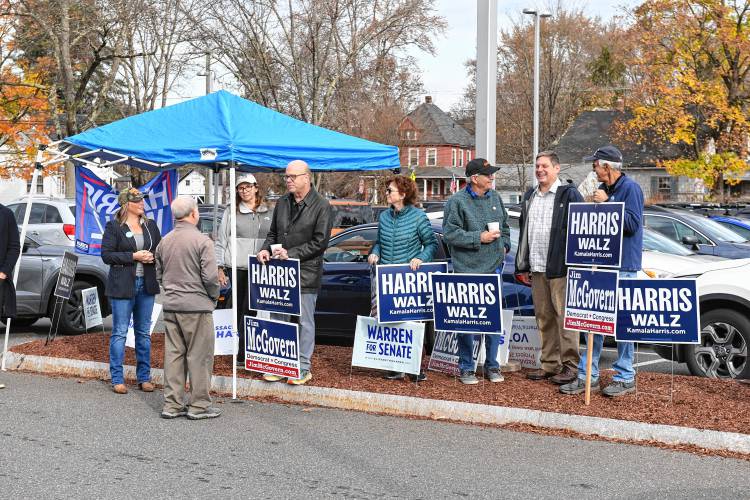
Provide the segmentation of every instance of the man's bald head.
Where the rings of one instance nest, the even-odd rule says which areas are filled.
[[[307,163],[303,160],[298,159],[292,161],[288,163],[286,170],[288,174],[299,173],[305,173],[310,174],[311,172]],[[290,172],[291,169],[295,172]]]
[[[189,218],[193,213],[197,211],[197,203],[191,196],[180,195],[171,204],[172,213],[175,219],[180,220]]]
[[[309,192],[311,188],[311,172],[308,165],[305,161],[297,159],[288,163],[285,173],[285,179],[287,190],[294,195],[298,201],[304,198]]]

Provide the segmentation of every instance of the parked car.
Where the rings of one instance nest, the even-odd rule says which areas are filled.
[[[698,253],[713,255],[734,259],[750,257],[750,243],[736,233],[707,217],[696,215],[687,211],[650,206],[644,210],[644,226],[662,234],[672,240],[684,245]]]
[[[35,197],[32,202],[27,229],[27,233],[37,241],[46,244],[69,246],[74,244],[75,236],[75,199],[69,199],[41,198]],[[22,224],[26,210],[27,198],[21,198],[6,205],[13,212],[19,228]]]
[[[214,204],[198,204],[200,219],[198,227],[201,232],[213,238],[214,222]],[[217,232],[227,205],[219,204],[216,216],[216,224]]]
[[[666,278],[692,269],[697,266],[707,263],[727,260],[726,258],[712,255],[699,254],[672,240],[648,228],[644,228],[643,241],[642,269],[644,274],[652,278]]]
[[[370,314],[370,291],[371,269],[366,259],[377,237],[377,224],[366,224],[351,228],[331,238],[324,255],[324,263],[321,289],[318,296],[316,311],[316,327],[319,335],[343,338],[353,338],[357,314],[366,316]],[[533,315],[533,307],[530,286],[517,280],[514,275],[514,263],[517,238],[517,230],[511,229],[512,248],[505,258],[503,276],[503,307],[521,315]],[[433,260],[451,262],[447,245],[443,242],[442,227],[440,221],[431,223],[438,241],[438,250]],[[428,328],[427,337],[433,335],[432,329]],[[429,337],[427,345],[432,345]]]
[[[377,222],[373,209],[368,202],[345,199],[329,199],[333,212],[333,222],[331,236],[334,236],[347,228],[368,223]]]
[[[710,218],[720,224],[736,233],[741,237],[750,240],[750,219],[727,216],[711,216]]]
[[[56,298],[53,293],[61,266],[64,252],[73,250],[71,246],[63,245],[47,245],[40,242],[33,237],[27,236],[23,245],[17,289],[17,318],[12,321],[12,325],[22,326],[30,326],[40,318],[52,316]],[[97,256],[78,254],[78,261],[72,295],[69,300],[63,302],[59,323],[59,334],[79,334],[86,332],[83,312],[81,290],[97,286],[103,318],[110,314],[110,307],[104,292],[109,267]]]
[[[720,378],[735,378],[743,369],[748,360],[748,349],[750,345],[750,260],[742,259],[708,264],[704,267],[677,274],[673,277],[697,277],[701,319],[701,345],[674,345],[674,351],[671,345],[655,344],[653,349],[663,358],[686,363],[692,375]]]

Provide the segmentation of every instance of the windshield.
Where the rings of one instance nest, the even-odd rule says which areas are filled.
[[[730,242],[743,243],[747,241],[741,236],[713,220],[706,217],[701,217],[689,214],[680,214],[684,219],[696,229],[712,239],[724,242]]]
[[[643,249],[681,256],[685,256],[694,255],[694,252],[690,251],[684,246],[654,231],[644,227],[643,238]]]

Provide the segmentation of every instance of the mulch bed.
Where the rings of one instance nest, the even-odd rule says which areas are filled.
[[[425,398],[466,402],[653,423],[750,434],[750,386],[733,381],[684,376],[675,376],[673,402],[669,402],[670,375],[657,373],[638,373],[638,393],[611,400],[596,393],[592,394],[591,406],[585,407],[582,396],[568,396],[560,394],[556,386],[548,382],[533,382],[526,379],[523,372],[505,373],[505,383],[495,384],[485,382],[475,386],[464,386],[451,376],[429,371],[427,381],[417,384],[407,381],[390,381],[382,379],[382,372],[351,367],[351,348],[325,345],[317,345],[313,360],[312,372],[314,377],[309,385]],[[89,334],[59,338],[47,347],[42,339],[12,347],[12,351],[24,354],[104,362],[108,361],[108,335]],[[164,334],[154,333],[152,339],[152,368],[163,368]],[[232,376],[231,356],[217,356],[215,360],[214,374]],[[126,364],[135,365],[134,349],[127,348],[125,360]],[[238,368],[238,377],[258,378],[258,374]],[[602,387],[611,381],[612,371],[606,371],[601,374]]]

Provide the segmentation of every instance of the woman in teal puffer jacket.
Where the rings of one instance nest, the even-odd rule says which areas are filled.
[[[431,262],[437,249],[437,241],[430,223],[424,211],[414,206],[417,201],[417,185],[410,177],[399,175],[389,179],[386,190],[386,199],[391,208],[381,213],[379,219],[378,236],[369,256],[368,261],[373,270],[371,282],[371,316],[377,317],[377,284],[374,274],[375,264],[409,264],[412,270],[418,269],[422,262]],[[385,378],[392,379],[404,379],[404,373],[391,373]],[[425,376],[421,373],[418,380],[425,380]]]

